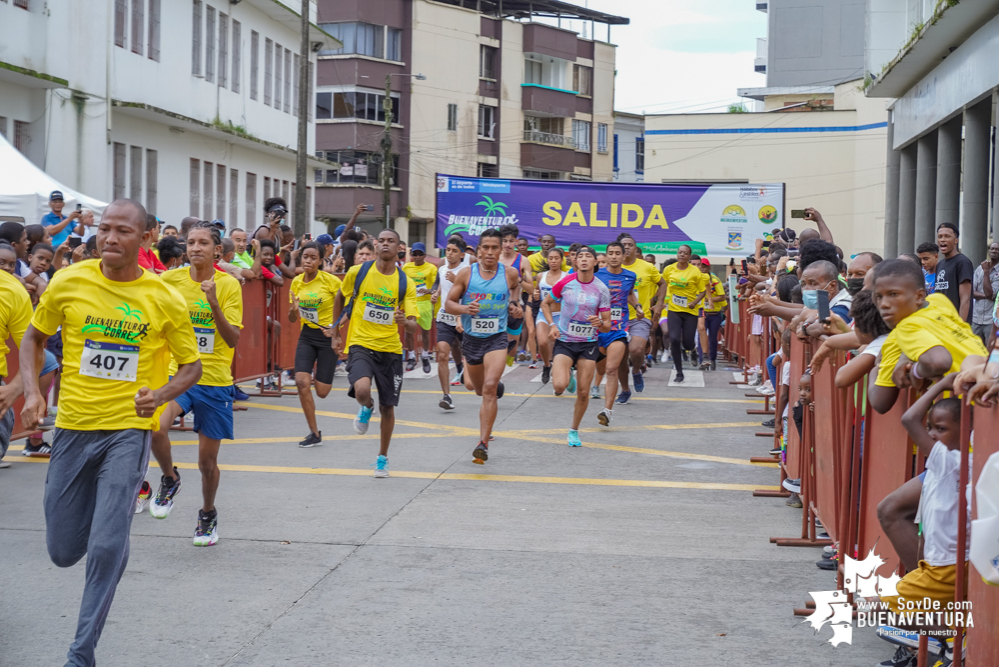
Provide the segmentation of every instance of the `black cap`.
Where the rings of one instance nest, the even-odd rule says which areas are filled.
[[[287,210],[284,205],[280,204],[276,204],[268,210],[268,213],[275,213],[286,214]]]
[[[51,201],[58,200],[64,200],[63,192],[56,190],[51,192],[49,200]]]

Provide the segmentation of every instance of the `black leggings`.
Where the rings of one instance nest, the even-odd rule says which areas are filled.
[[[667,322],[670,340],[670,346],[675,368],[679,374],[683,372],[683,360],[681,354],[681,348],[693,351],[695,347],[695,339],[697,331],[697,316],[693,314],[684,312],[668,311]]]
[[[709,358],[712,361],[716,361],[717,357],[718,343],[718,334],[723,322],[722,315],[720,312],[710,313],[705,315],[705,327],[707,332],[709,344],[709,349],[710,353]]]
[[[325,336],[319,329],[306,325],[301,328],[295,355],[295,372],[312,373],[315,366],[315,380],[320,383],[327,384],[332,384],[335,372],[337,357],[336,351],[332,348],[331,339]]]

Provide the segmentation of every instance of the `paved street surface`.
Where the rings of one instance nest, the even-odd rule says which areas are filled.
[[[302,450],[295,444],[308,432],[296,398],[255,399],[236,418],[236,440],[221,447],[222,478],[218,498],[220,544],[208,549],[190,544],[201,499],[195,434],[174,432],[174,455],[182,469],[183,488],[168,520],[138,515],[132,525],[131,556],[96,654],[99,665],[348,665],[409,666],[430,665],[873,665],[893,652],[868,629],[854,629],[853,645],[830,646],[828,626],[817,636],[790,613],[809,599],[806,592],[834,589],[835,575],[815,568],[820,549],[774,547],[768,537],[800,535],[800,511],[786,508],[783,499],[752,498],[750,490],[778,483],[776,468],[748,464],[748,457],[765,453],[770,441],[753,436],[763,418],[745,413],[755,402],[730,383],[731,372],[704,373],[702,387],[668,387],[668,370],[658,365],[647,376],[645,392],[616,410],[612,429],[598,427],[593,402],[580,430],[585,447],[571,450],[564,443],[573,401],[534,381],[540,372],[519,365],[507,373],[489,462],[483,467],[470,462],[478,431],[476,396],[456,391],[454,413],[440,411],[437,380],[406,377],[390,459],[391,479],[372,479],[379,426],[358,437],[350,426],[356,407],[339,372],[330,397],[318,403],[325,446]],[[0,472],[0,666],[61,665],[73,636],[84,577],[84,562],[65,570],[54,567],[46,553],[42,498],[47,462],[23,458],[17,445],[7,458],[14,466]],[[156,491],[160,474],[155,466],[147,477]]]

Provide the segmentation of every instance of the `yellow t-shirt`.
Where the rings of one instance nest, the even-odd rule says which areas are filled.
[[[727,300],[723,300],[713,303],[710,302],[709,297],[721,297],[725,296],[724,286],[718,278],[710,273],[703,274],[708,280],[708,287],[709,291],[702,303],[704,304],[704,309],[706,313],[715,313],[719,312],[725,308],[727,304]]]
[[[880,355],[881,360],[879,365],[877,378],[875,382],[875,386],[895,388],[895,385],[892,379],[892,374],[901,356],[901,352],[895,338],[895,330],[892,330],[887,336],[881,348]]]
[[[299,317],[302,327],[306,326],[317,329],[331,326],[333,319],[333,306],[336,294],[340,290],[342,282],[339,278],[324,271],[319,271],[310,283],[305,282],[305,274],[300,274],[294,278],[291,284],[289,294],[289,302],[293,303],[292,294],[299,298]]]
[[[541,272],[549,270],[549,268],[546,256],[540,251],[532,254],[527,258],[530,264],[532,274],[536,275]],[[567,260],[563,257],[562,268],[562,272],[567,272],[570,268]]]
[[[151,272],[145,270],[137,280],[129,282],[110,281],[103,275],[100,261],[87,261],[61,269],[53,276],[32,318],[32,325],[44,334],[53,335],[61,324],[64,353],[59,412],[55,423],[58,428],[84,431],[136,429],[149,430],[157,428],[160,409],[150,418],[137,417],[134,404],[136,394],[142,386],[155,390],[166,384],[171,353],[182,365],[199,360],[198,348],[183,296]]]
[[[232,385],[233,379],[231,371],[234,349],[228,346],[217,330],[211,308],[206,299],[200,282],[192,279],[189,267],[181,267],[160,274],[160,278],[179,292],[184,300],[198,345],[204,371],[198,385],[227,387]],[[216,285],[216,296],[226,321],[238,328],[242,328],[243,307],[241,286],[238,281],[225,272],[216,270],[213,279]],[[177,370],[177,361],[171,358],[169,374],[174,375]]]
[[[897,344],[902,354],[914,362],[926,351],[937,346],[944,346],[952,356],[952,366],[947,373],[959,371],[963,360],[968,356],[974,355],[987,356],[988,354],[980,338],[974,334],[971,328],[960,316],[950,300],[944,294],[934,293],[926,298],[927,306],[899,322],[894,331]]]
[[[662,278],[655,266],[638,257],[632,265],[622,264],[623,268],[634,272],[637,277],[635,288],[643,311],[647,317],[651,317],[651,301],[657,290],[659,282]],[[633,306],[629,306],[629,319],[635,319],[637,314]]]
[[[700,268],[691,263],[683,270],[679,269],[677,264],[671,264],[665,268],[662,274],[662,279],[666,281],[668,286],[665,300],[668,311],[698,315],[700,304],[695,308],[689,307],[701,292],[706,290],[708,283],[708,276],[700,271]]]
[[[388,276],[382,275],[373,264],[360,287],[351,315],[346,344],[346,352],[355,344],[370,350],[401,354],[403,349],[397,326],[394,320],[394,312],[401,305],[406,317],[417,317],[416,288],[413,279],[407,280],[406,293],[400,301],[398,293],[399,282],[398,269]],[[346,305],[353,296],[355,279],[362,265],[355,265],[346,274],[341,289]]]
[[[425,301],[430,301],[432,296],[432,287],[437,274],[437,267],[425,261],[422,265],[417,265],[413,262],[408,262],[403,266],[403,270],[409,278],[411,282],[415,283],[416,296],[416,300],[420,302]]]
[[[6,377],[8,372],[6,355],[10,351],[6,344],[8,337],[13,338],[16,344],[20,344],[32,317],[31,301],[23,285],[15,278],[5,271],[0,271],[0,377]]]

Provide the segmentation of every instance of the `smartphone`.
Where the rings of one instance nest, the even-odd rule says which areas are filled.
[[[744,274],[748,273],[748,271],[747,260],[743,259],[741,262],[743,275]]]
[[[68,240],[68,246],[71,250],[81,245],[83,239],[79,237],[70,237]]]
[[[818,289],[817,294],[819,321],[825,324],[830,322],[829,295],[827,291]]]
[[[374,206],[372,205],[366,205],[365,208],[365,210],[369,211],[373,211],[374,210]]]
[[[797,248],[789,248],[788,250],[788,254],[790,257],[794,257],[798,255],[799,252]]]
[[[76,210],[78,211],[82,211],[82,204],[80,203],[79,202],[76,206]]]
[[[805,218],[805,209],[795,209],[791,211],[791,218]]]
[[[306,233],[305,235],[305,239],[306,241],[310,241],[312,240],[312,236],[311,233]]]

